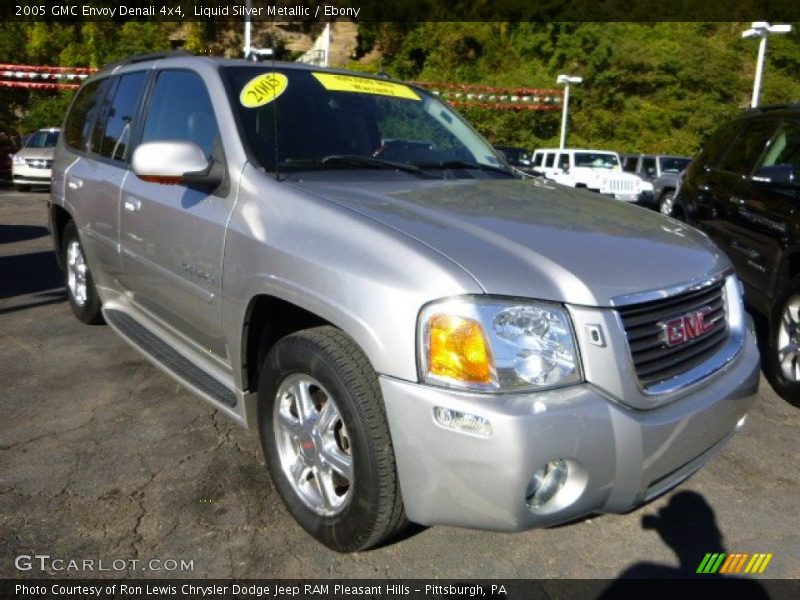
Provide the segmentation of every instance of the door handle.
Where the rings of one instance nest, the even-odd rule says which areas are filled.
[[[748,247],[737,240],[732,240],[730,246],[743,254],[752,260],[757,260],[761,259],[761,254],[757,251],[753,249]]]
[[[126,198],[124,202],[124,207],[126,211],[133,212],[138,212],[141,208],[141,201],[136,198]]]
[[[83,180],[73,177],[69,177],[67,183],[67,184],[70,189],[77,190],[81,189],[83,184]]]

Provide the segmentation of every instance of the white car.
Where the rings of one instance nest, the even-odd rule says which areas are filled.
[[[642,194],[652,193],[653,188],[652,184],[635,175],[623,171],[618,154],[612,151],[566,148],[568,149],[540,149],[535,151],[533,159],[533,169],[547,178],[561,184],[578,188],[584,188],[628,202],[636,202]]]
[[[60,128],[46,128],[38,130],[30,136],[19,151],[12,156],[12,178],[14,186],[21,191],[27,191],[33,186],[49,186],[51,178],[51,166],[55,148],[60,132]]]

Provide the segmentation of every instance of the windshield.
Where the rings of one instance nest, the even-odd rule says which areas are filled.
[[[619,167],[619,161],[616,155],[611,153],[593,152],[575,152],[575,167],[585,167],[611,169]]]
[[[59,131],[54,131],[40,130],[31,135],[25,145],[28,148],[55,148],[58,139]]]
[[[515,166],[529,166],[531,161],[531,153],[522,148],[503,146],[495,146],[495,149],[503,152],[509,163]]]
[[[660,159],[661,169],[662,173],[680,173],[687,167],[691,160],[690,158],[674,157],[663,157]]]
[[[243,134],[257,160],[267,171],[288,172],[305,170],[409,167],[403,170],[414,173],[424,169],[443,169],[447,168],[505,170],[502,163],[490,145],[451,109],[426,92],[386,80],[297,69],[270,68],[263,66],[226,68],[232,104],[240,115]]]

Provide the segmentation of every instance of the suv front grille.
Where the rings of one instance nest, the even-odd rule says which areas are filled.
[[[623,179],[609,178],[607,185],[609,192],[616,193],[631,193],[635,191],[635,182],[631,180],[627,179]]]
[[[25,159],[26,164],[28,167],[35,168],[47,169],[51,168],[52,160],[48,159]]]
[[[729,330],[727,321],[725,300],[723,296],[724,284],[722,280],[698,289],[662,299],[619,308],[634,366],[640,383],[646,388],[676,377],[707,360],[721,349],[728,337]],[[673,325],[674,334],[668,343],[669,335],[667,331],[668,324]],[[704,323],[704,327],[697,327],[697,315],[703,313],[699,323]]]

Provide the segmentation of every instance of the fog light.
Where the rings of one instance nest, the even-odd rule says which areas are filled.
[[[526,492],[526,501],[529,507],[534,508],[538,508],[544,506],[554,498],[563,487],[567,479],[569,473],[569,469],[566,461],[562,459],[551,461],[535,472],[528,485]]]
[[[489,437],[492,433],[492,428],[490,422],[485,418],[455,410],[442,407],[434,407],[434,414],[435,421],[442,426],[453,430],[480,435]]]

